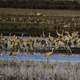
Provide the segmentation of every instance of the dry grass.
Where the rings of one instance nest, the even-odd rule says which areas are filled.
[[[10,63],[0,64],[0,75],[1,73],[0,78],[0,80],[3,80],[1,79],[6,80],[80,80],[80,63],[74,62],[64,62],[66,63],[62,62],[47,63],[45,62],[20,62],[16,63]]]

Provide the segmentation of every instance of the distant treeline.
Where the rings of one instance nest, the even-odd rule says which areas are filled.
[[[21,36],[22,32],[24,35],[25,36],[41,36],[43,32],[47,35],[45,36],[48,36],[49,32],[53,33],[53,36],[57,35],[55,33],[55,29],[57,28],[53,29],[49,29],[49,26],[44,25],[40,25],[36,24],[36,25],[31,24],[33,25],[29,24],[23,24],[25,25],[11,23],[7,24],[9,23],[4,23],[6,24],[0,24],[0,33],[3,33],[5,35],[9,35],[9,33],[15,34]]]
[[[12,8],[23,8],[36,9],[80,9],[80,3],[78,1],[74,0],[74,1],[69,0],[71,1],[67,0],[63,1],[65,0],[61,1],[62,0],[0,0],[0,7],[2,7],[7,8],[5,7]]]
[[[2,24],[1,22],[0,27],[0,33],[3,33],[5,35],[9,35],[9,33],[13,34],[14,35],[15,34],[19,36],[21,36],[22,32],[24,35],[25,36],[42,36],[42,35],[44,31],[46,38],[49,34],[49,32],[50,32],[52,36],[56,36],[56,31],[60,32],[61,33],[66,30],[67,31],[69,31],[70,32],[75,30],[76,32],[76,30],[79,31],[80,31],[80,28],[78,27],[73,27],[75,28],[69,27],[71,28],[66,28],[66,29],[61,26],[62,27],[58,26],[60,27],[53,26],[55,27],[50,27],[50,25],[46,25],[32,24],[23,24],[25,25],[20,24],[8,23],[3,24],[5,23]]]

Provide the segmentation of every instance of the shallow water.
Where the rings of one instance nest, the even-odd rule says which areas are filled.
[[[1,61],[42,61],[42,62],[46,61],[53,62],[57,61],[68,62],[80,62],[80,55],[62,55],[60,54],[48,56],[44,55],[37,54],[33,55],[29,55],[25,54],[23,56],[23,54],[12,56],[14,55],[10,56],[6,54],[7,55],[1,55],[0,58]]]

